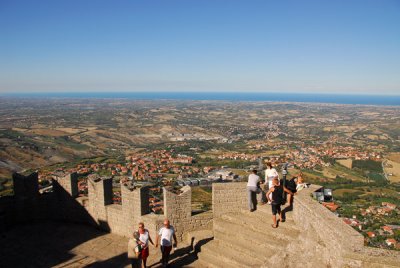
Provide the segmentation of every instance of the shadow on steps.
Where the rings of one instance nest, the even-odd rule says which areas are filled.
[[[170,257],[171,262],[170,260],[168,267],[191,267],[191,263],[192,265],[198,258],[197,254],[201,251],[201,247],[206,244],[210,241],[214,239],[212,238],[207,238],[200,240],[194,245],[195,238],[193,237],[189,246],[182,248],[179,249],[173,252]],[[148,267],[161,267],[160,262]]]

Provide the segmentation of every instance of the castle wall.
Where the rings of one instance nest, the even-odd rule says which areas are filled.
[[[38,199],[39,193],[38,178],[38,174],[39,173],[35,172],[27,176],[24,176],[17,173],[12,174],[13,179],[14,197],[18,200],[28,200],[33,201]]]
[[[237,183],[215,183],[212,185],[213,215],[215,218],[219,217],[224,214],[233,213],[237,213],[244,209],[248,209],[247,193],[246,188],[247,182],[239,182]]]
[[[164,197],[164,216],[169,219],[171,224],[174,226],[176,233],[177,238],[180,242],[185,239],[185,234],[195,230],[208,229],[212,229],[212,214],[208,212],[209,213],[203,213],[192,216],[191,201],[191,188],[188,186],[186,186],[181,189],[182,193],[178,194],[173,193],[170,189],[166,188],[163,189]]]
[[[89,177],[87,182],[88,186],[88,211],[91,216],[101,228],[108,231],[110,228],[108,221],[108,215],[107,211],[106,206],[112,204],[112,178],[91,178]]]
[[[178,195],[164,188],[164,215],[149,214],[149,187],[143,187],[134,189],[121,184],[121,192],[122,204],[112,204],[112,178],[103,178],[96,176],[88,176],[88,197],[75,197],[78,195],[77,174],[61,174],[53,178],[53,193],[38,194],[38,176],[36,172],[29,176],[15,175],[15,183],[17,187],[14,197],[0,198],[0,231],[4,231],[8,227],[17,223],[47,220],[66,221],[92,225],[98,228],[120,235],[130,237],[140,221],[144,222],[154,239],[156,233],[162,225],[164,218],[168,218],[176,230],[178,240],[182,241],[187,233],[194,230],[212,228],[212,212],[207,212],[191,216],[191,187],[184,187],[182,194]]]
[[[78,197],[79,192],[78,189],[78,175],[75,171],[74,173],[66,174],[65,176],[61,177],[53,176],[53,179],[57,181],[63,189],[73,197]]]
[[[311,197],[312,193],[322,187],[314,184],[311,187],[300,191],[295,197],[293,213],[296,224],[302,232],[300,239],[290,244],[286,252],[285,262],[292,261],[305,266],[311,263],[332,267],[400,267],[400,253],[394,251],[368,247],[364,246],[364,240],[363,236],[351,227],[344,223],[342,219],[334,214]],[[275,265],[283,265],[283,258],[275,260]]]

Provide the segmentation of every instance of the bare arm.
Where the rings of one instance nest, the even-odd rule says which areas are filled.
[[[149,236],[149,240],[152,245],[154,245],[154,244],[151,238],[150,233]]]

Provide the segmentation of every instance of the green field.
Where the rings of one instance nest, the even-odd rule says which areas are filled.
[[[204,211],[207,211],[212,209],[212,191],[211,187],[193,187],[191,188],[192,192],[192,209],[198,210],[200,209]]]

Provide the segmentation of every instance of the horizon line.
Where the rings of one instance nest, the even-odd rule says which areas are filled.
[[[157,90],[143,91],[113,91],[61,91],[57,92],[47,91],[33,91],[29,92],[25,91],[17,92],[0,92],[0,96],[26,95],[47,94],[51,95],[68,94],[121,94],[121,93],[125,94],[129,93],[133,94],[138,93],[154,94],[158,93],[167,94],[177,93],[182,94],[219,94],[223,93],[228,94],[288,94],[313,95],[318,95],[351,96],[382,96],[389,97],[391,96],[400,97],[400,94],[388,93],[378,93],[364,92],[366,93],[354,92],[349,93],[347,92],[314,92],[304,91],[306,92],[286,91],[282,92],[276,91],[228,91],[224,90],[218,91],[184,91],[180,90],[172,91]]]

